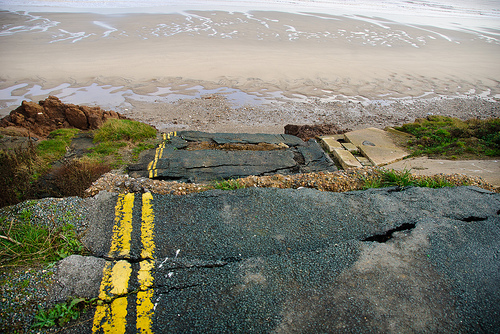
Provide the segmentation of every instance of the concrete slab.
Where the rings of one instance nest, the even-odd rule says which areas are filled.
[[[352,153],[357,152],[359,151],[358,147],[351,143],[341,143],[342,146],[347,150]]]
[[[348,151],[344,149],[340,148],[336,148],[338,149],[334,149],[333,153],[341,165],[344,169],[352,167],[362,167],[361,163]]]
[[[361,166],[373,166],[373,165],[368,158],[360,156],[356,156],[355,158],[363,165]]]
[[[321,143],[325,146],[328,151],[328,152],[332,153],[335,148],[342,148],[342,144],[332,137],[327,136],[325,137],[321,137]]]
[[[344,134],[346,140],[358,147],[362,154],[368,158],[374,165],[383,166],[397,161],[406,157],[410,154],[401,148],[396,146],[391,138],[386,131],[375,128],[369,128],[350,132]]]
[[[387,165],[386,168],[398,170],[402,170],[406,169],[417,175],[432,175],[441,173],[446,174],[451,174],[458,173],[467,175],[480,177],[495,186],[500,187],[500,160],[463,160],[459,161],[430,159],[426,157],[420,157],[416,158],[411,158]]]
[[[345,138],[344,134],[334,134],[336,135],[332,135],[332,139],[333,138],[338,141],[340,140],[340,141],[345,139]]]

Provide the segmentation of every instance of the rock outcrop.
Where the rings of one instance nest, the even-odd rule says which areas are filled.
[[[23,128],[28,129],[32,136],[46,137],[50,132],[60,128],[77,128],[83,130],[89,130],[96,129],[108,119],[125,119],[126,117],[114,111],[107,111],[97,107],[82,106],[71,104],[64,104],[56,96],[49,96],[48,98],[37,103],[33,102],[23,101],[21,106],[12,111],[9,115],[0,120],[0,127],[9,128]]]

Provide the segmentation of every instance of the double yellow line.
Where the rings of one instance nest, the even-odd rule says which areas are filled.
[[[99,296],[102,304],[98,305],[94,316],[93,333],[125,333],[127,322],[127,314],[128,300],[127,296],[129,280],[133,270],[130,262],[126,260],[120,260],[115,262],[108,261],[104,267]],[[142,196],[141,237],[142,246],[140,266],[137,277],[140,286],[136,300],[136,311],[137,315],[136,326],[138,333],[152,333],[152,318],[154,313],[153,296],[153,277],[151,273],[154,266],[154,257],[155,245],[153,240],[154,216],[152,205],[153,195],[145,192]],[[130,258],[132,226],[132,215],[135,197],[133,193],[119,195],[115,209],[115,219],[109,257]]]
[[[166,143],[166,141],[171,139],[173,137],[177,136],[177,134],[175,131],[167,134],[163,133],[162,135],[163,139],[162,143],[157,147],[154,160],[150,162],[147,169],[148,169],[149,173],[149,178],[157,177],[158,176],[158,172],[156,168],[158,160],[161,159]]]

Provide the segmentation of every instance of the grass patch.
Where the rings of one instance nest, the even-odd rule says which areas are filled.
[[[141,152],[147,149],[155,148],[158,143],[156,129],[146,124],[135,121],[125,120],[110,119],[103,124],[99,129],[94,132],[94,143],[97,143],[96,147],[92,148],[90,156],[112,166],[112,167],[117,168],[131,161],[136,160]]]
[[[230,179],[229,180],[217,181],[214,182],[213,187],[214,189],[227,190],[231,190],[242,189],[246,186],[238,181],[239,180]]]
[[[450,187],[456,186],[449,182],[443,177],[438,175],[432,176],[418,176],[414,175],[408,170],[399,171],[391,170],[380,170],[371,177],[363,179],[363,189],[376,188],[391,187],[395,186],[400,187],[410,187],[408,186],[435,188]]]
[[[0,207],[16,204],[24,200],[34,197],[36,193],[37,181],[39,177],[50,169],[52,163],[56,160],[61,158],[66,152],[66,147],[70,145],[72,138],[80,131],[77,129],[60,129],[50,133],[47,139],[42,141],[36,147],[32,141],[27,147],[7,151],[0,150],[0,184]]]
[[[42,328],[47,327],[49,328],[57,325],[62,327],[72,320],[77,320],[80,316],[86,309],[86,307],[96,302],[96,298],[88,300],[82,298],[76,298],[64,303],[58,303],[53,307],[48,310],[43,310],[40,306],[38,312],[35,316],[35,321],[32,328]]]
[[[63,157],[66,152],[66,149],[71,143],[72,138],[80,131],[79,129],[69,128],[65,128],[56,130],[50,133],[47,139],[40,142],[37,146],[37,153],[39,157],[49,165],[50,163]]]
[[[140,153],[145,150],[155,148],[158,143],[156,129],[146,124],[129,120],[110,119],[94,132],[94,142],[96,146],[82,158],[64,162],[62,166],[55,169],[52,167],[54,162],[61,159],[65,155],[72,140],[80,130],[76,129],[59,129],[50,133],[47,139],[42,141],[36,146],[32,143],[26,147],[8,151],[0,150],[0,194],[0,207],[16,204],[30,198],[36,198],[42,195],[55,197],[70,196],[84,196],[84,190],[90,186],[92,182],[113,168],[118,168],[138,159]]]
[[[155,149],[158,145],[157,143],[141,143],[143,142],[139,143],[132,149],[133,160],[136,162],[141,152],[151,149]]]
[[[156,137],[156,129],[146,124],[139,122],[130,120],[108,119],[94,134],[94,142],[124,141],[129,141],[134,142]]]
[[[407,142],[407,147],[412,151],[412,155],[426,155],[434,157],[442,157],[452,159],[468,159],[500,156],[500,118],[493,118],[485,120],[471,119],[464,121],[456,118],[440,116],[430,116],[424,119],[418,119],[413,123],[405,124],[400,127],[396,127],[397,130],[411,134],[415,137]]]
[[[30,220],[32,213],[29,209],[24,209],[17,213],[17,219],[8,220],[4,217],[0,218],[0,268],[41,263],[46,264],[60,260],[72,254],[81,254],[84,250],[83,246],[76,236],[73,225],[67,224],[57,227],[53,227],[41,226],[33,224]]]

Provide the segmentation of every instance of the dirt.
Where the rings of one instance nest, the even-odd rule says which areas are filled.
[[[307,142],[310,139],[325,135],[342,134],[353,130],[349,129],[341,129],[334,124],[327,124],[305,125],[295,125],[289,124],[284,127],[285,134],[293,135],[298,137]]]
[[[197,150],[204,150],[211,149],[233,151],[267,151],[285,149],[289,147],[284,143],[279,144],[262,143],[254,144],[248,144],[230,143],[219,145],[213,142],[207,141],[201,142],[195,142],[189,143],[186,149],[190,151]]]

